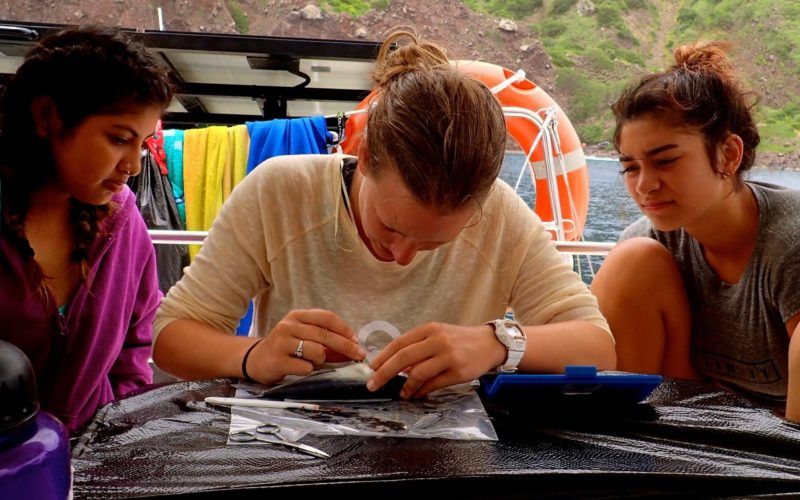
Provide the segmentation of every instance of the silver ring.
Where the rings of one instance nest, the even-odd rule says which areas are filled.
[[[298,358],[303,358],[303,352],[304,340],[300,340],[297,347],[294,352],[293,355]]]

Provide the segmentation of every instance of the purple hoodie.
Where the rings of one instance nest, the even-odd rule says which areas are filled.
[[[112,198],[117,207],[103,222],[104,232],[94,242],[89,252],[90,288],[81,283],[70,301],[65,316],[59,313],[52,294],[46,304],[31,277],[30,266],[9,240],[7,232],[0,232],[0,338],[16,345],[24,351],[30,359],[36,372],[39,398],[43,409],[55,415],[73,432],[90,419],[98,407],[152,381],[152,372],[148,365],[153,321],[161,296],[157,282],[155,253],[145,225],[136,207],[134,194],[127,187]]]

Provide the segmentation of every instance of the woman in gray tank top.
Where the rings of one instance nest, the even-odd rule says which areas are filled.
[[[615,335],[619,369],[676,377],[710,380],[755,396],[786,411],[787,419],[800,420],[800,337],[797,333],[800,316],[800,231],[800,192],[746,180],[744,174],[753,164],[759,136],[751,111],[754,102],[740,84],[726,55],[726,44],[716,42],[676,48],[674,65],[663,72],[648,75],[627,89],[613,107],[617,123],[614,140],[622,166],[622,175],[629,193],[646,215],[622,232],[621,243],[610,253],[591,287]]]

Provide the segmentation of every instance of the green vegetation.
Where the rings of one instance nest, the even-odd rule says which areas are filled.
[[[524,19],[542,43],[552,60],[556,70],[556,85],[560,93],[568,95],[568,101],[562,104],[583,141],[596,142],[607,139],[611,133],[612,123],[609,105],[620,91],[631,76],[639,72],[645,64],[639,41],[625,23],[624,14],[632,9],[649,8],[644,0],[593,0],[594,10],[588,13],[580,14],[577,0],[544,0],[531,7]],[[471,8],[497,16],[509,16],[509,2],[497,0],[464,0]],[[520,10],[510,14],[524,14],[524,9]],[[524,0],[518,0],[514,5],[522,4]]]
[[[648,3],[644,0],[625,0],[625,5],[629,10],[632,9],[643,9],[647,7]]]
[[[625,84],[623,81],[605,82],[595,79],[589,79],[579,70],[571,68],[563,68],[558,71],[556,84],[560,90],[573,97],[568,109],[568,116],[583,142],[594,143],[607,139],[612,135],[613,121],[609,106],[621,91]]]
[[[609,106],[627,83],[646,71],[661,69],[670,63],[672,50],[677,44],[703,40],[723,39],[733,42],[733,60],[749,87],[774,90],[763,98],[757,110],[763,150],[780,152],[800,148],[800,96],[800,50],[800,2],[793,0],[597,0],[579,2],[574,0],[463,0],[474,10],[500,17],[511,17],[529,25],[552,59],[556,72],[556,84],[560,94],[568,96],[563,106],[584,142],[593,142],[609,139],[613,125]]]
[[[678,14],[678,25],[671,39],[671,46],[697,40],[730,40],[733,44],[732,58],[742,72],[746,84],[757,89],[759,83],[766,83],[768,88],[784,92],[779,99],[762,98],[762,104],[758,108],[759,131],[762,137],[761,150],[768,152],[786,152],[800,147],[800,101],[791,99],[797,95],[797,90],[786,92],[786,88],[797,89],[800,76],[800,3],[793,1],[759,0],[694,0],[684,2]]]
[[[477,11],[489,13],[495,16],[516,19],[522,19],[534,13],[543,7],[545,0],[464,0],[464,3],[474,10]]]
[[[247,13],[243,11],[236,0],[226,0],[225,4],[234,22],[237,31],[242,34],[247,34],[249,29],[249,21]]]
[[[335,12],[345,13],[354,18],[360,17],[370,10],[385,10],[390,6],[391,0],[320,0],[320,6],[326,7]]]
[[[533,28],[553,61],[557,76],[556,85],[560,92],[568,96],[565,108],[582,141],[592,143],[608,139],[612,133],[613,122],[609,106],[629,80],[642,69],[645,64],[639,41],[626,25],[623,14],[638,5],[635,1],[611,0],[594,0],[595,12],[588,15],[579,15],[573,1],[567,12],[562,16],[552,14],[561,11],[568,2],[553,1],[550,8],[551,15],[541,22],[531,19]]]
[[[795,65],[800,64],[800,52],[795,50],[800,42],[800,3],[790,1],[758,0],[695,0],[685,2],[679,13],[679,23],[674,39],[678,41],[687,41],[701,39],[727,39],[747,45],[755,42],[782,61]]]
[[[464,3],[476,11],[486,12],[498,17],[503,17],[517,19],[522,19],[534,13],[543,7],[544,0],[464,0]]]
[[[553,0],[550,7],[549,14],[552,16],[556,16],[561,15],[566,13],[576,4],[576,0]]]
[[[779,109],[772,108],[764,106],[760,108],[758,115],[759,125],[759,132],[762,138],[761,150],[769,152],[787,152],[796,150],[800,136],[800,100],[796,100]]]

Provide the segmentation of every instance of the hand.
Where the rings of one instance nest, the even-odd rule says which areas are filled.
[[[329,357],[334,357],[335,352],[349,359],[359,361],[365,358],[366,352],[358,345],[355,333],[337,314],[326,310],[292,310],[285,316],[253,351],[247,361],[247,372],[252,379],[264,383],[272,383],[280,380],[286,375],[308,375],[317,367],[323,365]],[[301,359],[295,355],[301,340],[303,342]]]
[[[378,389],[401,371],[405,371],[409,377],[401,392],[402,398],[423,397],[434,390],[473,380],[503,363],[507,356],[507,350],[495,337],[493,327],[489,325],[473,326],[469,327],[438,323],[429,323],[409,331],[386,346],[372,362],[371,366],[376,372],[366,386],[373,391]]]
[[[800,314],[796,314],[787,324],[787,326],[790,337],[788,359],[788,377],[787,402],[785,412],[785,417],[789,420],[800,423]]]

